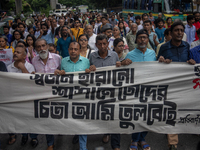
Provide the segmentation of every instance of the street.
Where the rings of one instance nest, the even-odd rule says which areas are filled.
[[[22,147],[21,144],[21,136],[19,133],[17,136],[17,141],[12,145],[7,145],[7,141],[10,135],[6,134],[1,134],[0,137],[1,145],[1,149],[6,150],[46,150],[47,146],[46,141],[46,137],[43,135],[38,135],[39,144],[36,148],[32,148],[30,144],[30,137],[26,145]],[[146,138],[146,142],[151,146],[151,150],[168,150],[167,143],[167,136],[164,134],[160,134],[149,132]],[[181,134],[180,136],[179,134],[179,139],[178,150],[200,150],[200,149],[197,149],[197,146],[200,140],[200,137],[196,135],[188,134]],[[79,144],[72,144],[72,140],[73,136],[69,135],[71,136],[56,135],[55,138],[55,145],[54,150],[79,150]],[[87,144],[88,150],[95,150],[95,147],[104,147],[105,150],[112,150],[110,144],[110,142],[106,144],[104,144],[101,142],[103,135],[89,135],[88,138],[88,142]],[[131,135],[122,135],[121,138],[121,150],[129,150],[129,147],[131,139]],[[139,150],[141,150],[140,147]]]

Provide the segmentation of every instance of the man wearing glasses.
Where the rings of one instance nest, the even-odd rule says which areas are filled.
[[[129,52],[125,58],[125,60],[121,62],[121,65],[128,65],[132,63],[133,62],[139,62],[152,61],[156,61],[156,56],[155,51],[152,50],[147,48],[147,45],[149,41],[149,35],[147,30],[146,29],[142,29],[137,32],[136,37],[137,48]],[[146,150],[150,150],[150,146],[145,142],[145,138],[148,132],[139,132],[137,133],[133,133],[132,136],[132,140],[130,148],[130,150],[137,150],[139,145],[142,149]],[[111,135],[111,145],[113,150],[120,150],[120,134],[115,134]]]
[[[74,28],[71,28],[72,33],[76,40],[77,42],[79,37],[79,36],[83,34],[84,34],[84,29],[82,28],[80,28],[80,24],[81,24],[80,20],[75,20],[74,24]]]

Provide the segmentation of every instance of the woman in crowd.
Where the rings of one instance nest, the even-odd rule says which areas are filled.
[[[125,56],[126,58],[127,53],[124,53],[123,49],[124,51],[124,40],[123,42],[122,38],[117,38],[114,40],[114,44],[113,42],[115,52],[118,54],[119,60],[120,61],[124,60]]]
[[[37,54],[35,49],[35,45],[36,39],[34,35],[30,34],[29,34],[26,39],[27,53],[28,51],[27,56],[28,60],[27,61],[31,63],[32,60],[36,55]]]
[[[11,54],[14,53],[14,48],[11,46],[7,46],[8,40],[6,36],[0,36],[0,51],[4,50],[5,51],[10,51],[7,49],[12,49],[12,52],[11,51],[7,53],[7,55],[10,59],[11,60],[5,59],[2,58],[1,61],[3,61],[6,65],[7,66],[11,64],[12,62],[12,57],[13,55]]]
[[[170,17],[169,16],[166,20],[166,22],[164,26],[166,29],[171,27],[172,23],[172,18]]]
[[[120,30],[120,33],[121,37],[126,37],[126,28],[123,22],[124,21],[119,21],[118,26]]]
[[[114,46],[113,48],[114,44],[113,43],[115,39],[120,38],[121,38],[120,34],[120,30],[119,27],[115,26],[113,29],[113,35],[109,40],[109,46],[110,50],[113,50]],[[129,50],[126,39],[124,38],[126,37],[122,37],[122,40],[124,41],[124,45],[123,49],[124,47],[124,52],[127,53],[129,52]]]
[[[11,46],[7,46],[7,44],[8,40],[6,36],[0,36],[0,50],[7,49],[11,48],[13,53],[14,53],[14,48]]]
[[[33,27],[28,27],[28,30],[29,34],[34,35],[35,33]]]
[[[96,50],[91,50],[90,46],[88,44],[89,39],[88,35],[84,34],[83,34],[79,36],[78,42],[80,43],[81,47],[81,51],[80,55],[83,57],[85,57],[89,59],[90,54]]]
[[[13,33],[13,37],[12,35],[13,39],[13,43],[12,41],[11,45],[14,49],[15,48],[18,42],[21,41],[25,41],[23,40],[24,38],[24,37],[21,31],[17,30],[16,29]]]

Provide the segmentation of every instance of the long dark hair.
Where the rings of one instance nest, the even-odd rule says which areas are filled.
[[[27,38],[30,37],[31,37],[33,41],[33,46],[35,50],[35,45],[36,39],[34,35],[30,34],[26,37],[26,45],[29,46],[27,42]]]
[[[121,22],[123,25],[123,30],[125,34],[124,36],[126,37],[126,29],[123,21],[119,21],[118,26],[120,30],[119,24],[120,25]],[[120,31],[121,33],[121,30]]]
[[[17,30],[16,30],[13,32],[12,41],[16,40],[15,39],[15,35],[14,37],[15,32],[19,32],[20,36],[21,36],[20,39],[24,39],[23,33],[21,31]]]

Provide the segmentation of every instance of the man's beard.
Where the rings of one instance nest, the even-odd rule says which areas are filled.
[[[43,35],[46,35],[47,33],[47,31],[44,31]]]

